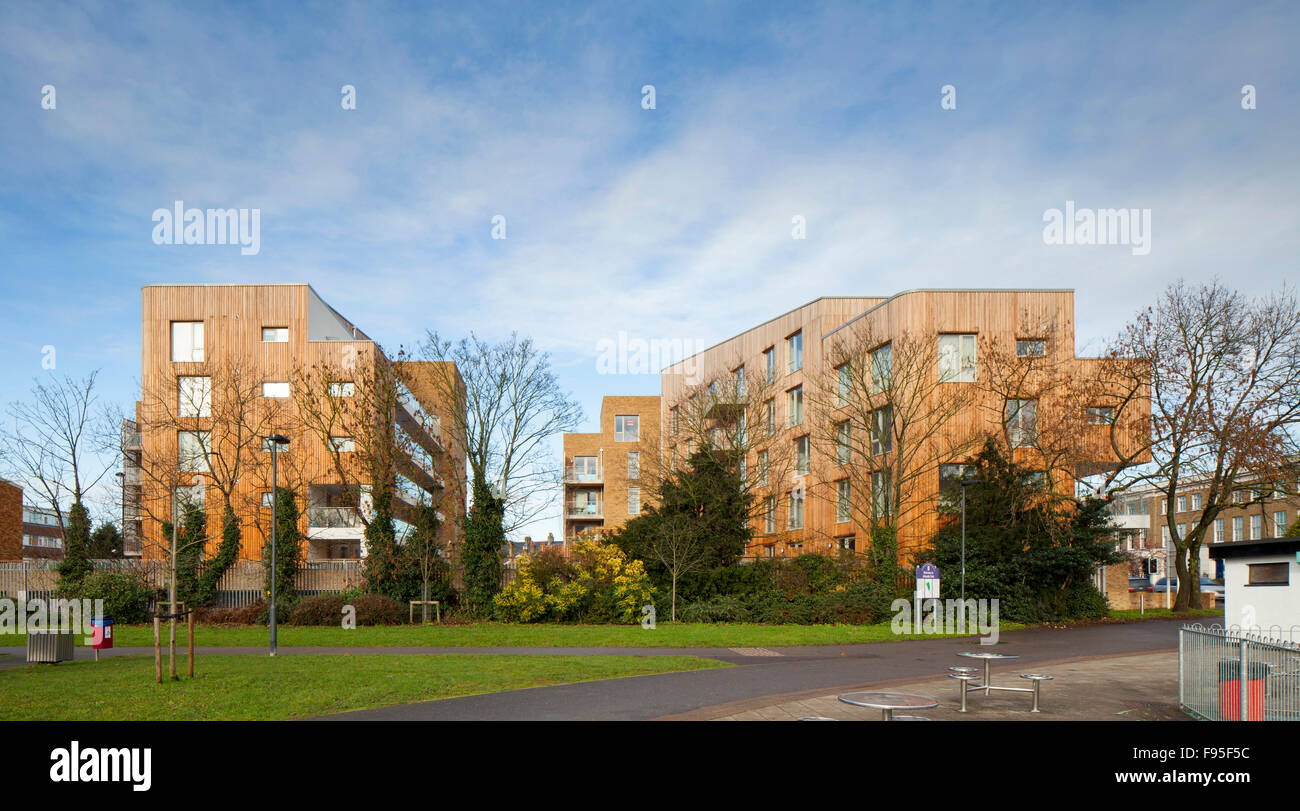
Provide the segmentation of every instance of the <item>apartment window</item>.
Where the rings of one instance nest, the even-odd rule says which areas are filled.
[[[775,347],[770,347],[763,352],[767,379],[769,383],[774,382],[776,377]]]
[[[577,456],[573,458],[572,474],[572,478],[577,481],[597,481],[599,478],[598,463],[598,457],[594,456]]]
[[[211,377],[185,376],[178,378],[178,417],[209,417],[211,408]]]
[[[845,363],[835,368],[837,387],[837,395],[838,407],[844,407],[849,404],[851,396],[851,381],[850,368],[849,364]]]
[[[1177,512],[1185,512],[1187,509],[1187,496],[1177,496]]]
[[[1220,518],[1215,520],[1213,526],[1213,535],[1215,543],[1222,543],[1224,540],[1224,519]]]
[[[1164,525],[1161,527],[1162,543],[1167,546],[1170,540],[1170,534],[1169,529],[1167,525]]]
[[[788,529],[802,529],[804,524],[804,494],[798,490],[789,492],[789,502],[790,506],[788,518]]]
[[[892,345],[887,344],[871,352],[871,384],[873,393],[879,393],[889,388],[892,382]]]
[[[765,431],[768,436],[775,434],[775,404],[774,397],[766,401],[764,405],[765,417]]]
[[[1238,541],[1245,540],[1244,527],[1244,519],[1241,515],[1233,518],[1233,536],[1231,540]]]
[[[262,385],[262,396],[265,398],[274,398],[281,399],[290,397],[290,386],[289,382],[277,381],[275,382],[264,382]]]
[[[205,501],[205,485],[184,486],[175,488],[172,513],[174,518],[180,514],[182,508],[187,505],[203,506]]]
[[[1254,586],[1274,586],[1278,585],[1289,586],[1289,563],[1285,562],[1276,563],[1248,564],[1248,577],[1247,584]]]
[[[939,469],[939,484],[941,494],[955,498],[960,498],[961,482],[975,475],[976,469],[973,465],[952,463],[950,464],[940,464]]]
[[[262,452],[268,453],[271,452],[273,447],[277,448],[280,455],[282,455],[289,452],[290,445],[279,445],[264,437],[261,443]]]
[[[172,322],[171,327],[172,349],[172,362],[204,362],[204,325],[202,321],[194,322]]]
[[[271,491],[264,491],[262,494],[261,504],[263,509],[272,509],[273,495]]]
[[[619,415],[615,417],[615,440],[620,442],[627,441],[639,441],[639,415]]]
[[[629,479],[639,479],[639,452],[629,452],[627,455],[627,475]]]
[[[1094,406],[1087,409],[1087,420],[1089,424],[1096,425],[1108,425],[1114,423],[1114,408],[1106,406]]]
[[[747,477],[748,464],[747,463],[747,457],[742,455],[739,460],[738,469],[738,476],[742,483],[746,481]]]
[[[836,545],[840,550],[854,551],[856,547],[855,540],[855,536],[851,535],[843,536],[836,539]]]
[[[848,464],[851,460],[851,445],[850,422],[846,420],[836,424],[836,458],[837,464],[841,465]]]
[[[1162,497],[1160,503],[1160,512],[1162,516],[1167,514],[1168,503],[1167,499]]]
[[[1256,540],[1260,539],[1262,535],[1263,519],[1262,515],[1251,515],[1250,532],[1250,540]]]
[[[1190,510],[1197,511],[1201,510],[1202,502],[1202,498],[1200,494],[1193,494],[1190,498]]]
[[[1279,538],[1286,536],[1287,526],[1286,520],[1287,514],[1285,510],[1280,510],[1273,513],[1273,536]]]
[[[886,407],[872,411],[871,444],[872,455],[878,455],[889,452],[892,448],[892,408]]]
[[[940,382],[974,382],[976,378],[976,334],[939,334],[938,339],[938,365]]]
[[[785,339],[787,343],[788,363],[788,372],[792,373],[802,368],[802,332],[797,332]]]
[[[760,450],[757,454],[759,481],[761,486],[770,486],[770,471],[769,452],[766,450]]]
[[[1181,540],[1186,538],[1186,523],[1178,523],[1177,528],[1178,538]]]
[[[883,518],[888,516],[890,512],[890,479],[887,471],[876,471],[871,474],[871,483],[872,491],[871,496],[873,513],[876,518]]]
[[[850,520],[850,501],[851,487],[849,479],[843,479],[836,482],[836,523],[843,523]]]
[[[1005,408],[1005,417],[1008,439],[1012,448],[1031,447],[1035,444],[1036,414],[1037,404],[1035,400],[1025,400],[1013,399],[1007,401]]]
[[[353,397],[355,394],[355,382],[333,382],[329,384],[329,396],[334,397]]]
[[[788,393],[788,403],[789,425],[793,427],[801,425],[803,421],[803,401],[802,386],[789,390]]]
[[[809,436],[801,436],[794,440],[796,459],[796,469],[797,475],[807,475],[810,469],[809,448]]]
[[[765,532],[770,535],[776,531],[776,500],[775,496],[768,496],[765,500],[765,508],[764,512],[765,524]]]
[[[261,333],[261,342],[280,343],[288,343],[288,327],[263,327]]]
[[[775,544],[765,546],[764,554],[766,558],[775,558]]]
[[[1046,344],[1045,340],[1037,339],[1016,339],[1016,351],[1017,357],[1044,357],[1046,353]]]
[[[641,511],[640,492],[639,487],[629,487],[627,492],[628,494],[628,502],[627,507],[629,515],[638,515]]]
[[[680,414],[678,406],[675,406],[670,409],[672,430],[675,435],[680,429]]]
[[[340,436],[336,437],[330,437],[330,444],[334,450],[340,453],[350,453],[355,451],[355,445],[353,437],[345,437]]]
[[[195,432],[183,431],[178,433],[178,465],[181,472],[192,473],[208,472],[207,455],[210,451],[210,431]]]
[[[733,371],[733,377],[735,389],[735,394],[737,398],[743,398],[747,392],[747,386],[745,368],[742,366]]]

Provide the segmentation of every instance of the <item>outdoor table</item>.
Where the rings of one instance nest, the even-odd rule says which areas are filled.
[[[992,660],[1014,659],[1019,657],[1018,655],[987,652],[962,652],[957,655],[983,660],[983,684],[972,686],[963,682],[963,689],[970,689],[977,690],[983,688],[986,696],[989,695],[989,690],[1002,690],[1020,692],[1033,692],[1028,688],[1002,687],[992,686],[990,682],[990,664]]]
[[[872,691],[874,692],[853,692],[841,695],[838,698],[841,702],[882,711],[882,721],[893,721],[893,710],[934,708],[938,706],[938,701],[930,697],[914,694]]]

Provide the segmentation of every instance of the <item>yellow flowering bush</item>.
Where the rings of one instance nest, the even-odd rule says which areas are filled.
[[[581,540],[572,545],[567,561],[546,550],[535,556],[521,555],[517,560],[516,580],[495,597],[498,617],[506,621],[529,622],[540,620],[631,623],[639,621],[642,606],[653,602],[653,588],[641,561],[629,560],[621,549],[592,540]]]

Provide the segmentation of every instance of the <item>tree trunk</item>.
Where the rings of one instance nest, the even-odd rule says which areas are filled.
[[[674,569],[672,573],[672,587],[671,610],[671,621],[676,622],[676,608],[677,586],[677,571]]]
[[[427,624],[428,620],[428,612],[429,608],[428,604],[429,596],[429,583],[427,573],[423,581],[422,598],[423,603],[422,608],[422,624]]]
[[[179,515],[173,522],[173,539],[171,551],[170,572],[168,592],[169,606],[169,672],[171,680],[178,680],[176,668],[176,622],[175,618],[177,594],[177,540],[179,520]]]
[[[1176,576],[1178,583],[1178,588],[1173,607],[1174,612],[1183,612],[1188,610],[1190,606],[1190,583],[1187,559],[1188,555],[1188,548],[1176,546],[1174,558]]]

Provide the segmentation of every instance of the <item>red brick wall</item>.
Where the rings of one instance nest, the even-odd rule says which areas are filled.
[[[22,559],[22,488],[5,481],[0,481],[0,561],[15,561]]]

